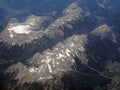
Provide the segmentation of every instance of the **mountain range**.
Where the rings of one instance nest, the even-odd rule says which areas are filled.
[[[0,90],[119,90],[120,88],[120,44],[120,38],[119,25],[120,17],[119,19],[120,11],[119,13],[120,7],[119,8],[120,1],[116,0],[112,1],[113,0],[79,0],[75,1],[75,2],[71,0],[57,11],[55,10],[44,14],[38,15],[30,15],[25,19],[21,21],[16,18],[11,18],[5,28],[1,31],[0,36]],[[6,7],[2,6],[6,11]],[[28,0],[24,3],[28,3]]]

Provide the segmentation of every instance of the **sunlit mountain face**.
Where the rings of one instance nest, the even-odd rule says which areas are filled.
[[[120,0],[58,0],[60,1],[54,0],[2,0],[0,2],[0,90],[120,90],[120,33],[119,29],[120,21]]]
[[[42,16],[44,15],[47,16],[45,15],[49,16],[48,15],[53,17],[56,18],[61,15],[61,11],[66,8],[66,6],[73,2],[75,0],[62,0],[58,1],[54,0],[36,0],[38,1],[30,0],[32,1],[27,0],[23,1],[25,0],[21,1],[23,0],[1,0],[0,3],[0,9],[1,15],[0,13],[1,22],[6,25],[10,19],[14,17],[15,18],[19,19],[21,21],[25,20],[26,17],[34,14],[35,15],[41,16],[42,14]],[[5,26],[2,25],[0,26],[5,28]]]

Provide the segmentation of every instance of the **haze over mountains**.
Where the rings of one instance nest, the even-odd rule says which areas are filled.
[[[119,30],[120,20],[120,6],[119,8],[120,1],[118,0],[83,0],[71,1],[73,0],[65,1],[61,0],[61,1],[50,0],[38,1],[33,3],[33,7],[30,6],[32,2],[27,0],[22,2],[16,1],[9,1],[10,4],[6,3],[8,1],[1,1],[4,5],[0,4],[2,10],[6,13],[8,13],[9,17],[0,15],[0,17],[4,17],[3,19],[4,23],[0,24],[1,29],[3,29],[0,34],[0,90],[119,90],[120,86],[120,40],[120,34]],[[43,11],[39,11],[44,8],[46,9]],[[23,3],[23,7],[19,6]],[[27,18],[23,20],[23,16]],[[13,15],[9,12],[14,12]],[[2,26],[3,24],[7,27]],[[20,11],[20,13],[15,12]],[[25,11],[29,8],[29,10]],[[8,24],[6,25],[6,21]],[[16,6],[12,5],[15,4]]]

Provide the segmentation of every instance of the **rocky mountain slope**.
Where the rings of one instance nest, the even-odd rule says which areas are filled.
[[[0,39],[1,44],[0,46],[2,49],[5,45],[6,46],[10,48],[4,48],[1,52],[3,55],[0,56],[4,58],[5,59],[9,59],[5,57],[11,57],[9,56],[3,56],[6,55],[2,52],[9,52],[12,58],[8,58],[11,59],[15,59],[14,56],[16,52],[14,47],[17,47],[17,50],[19,47],[19,52],[21,52],[21,53],[16,54],[17,57],[18,55],[18,59],[25,55],[21,55],[19,56],[18,54],[22,54],[24,52],[30,52],[27,50],[33,48],[33,54],[37,52],[38,50],[42,50],[42,47],[45,46],[44,49],[52,47],[54,45],[48,46],[48,42],[50,45],[50,42],[55,43],[56,43],[65,38],[66,38],[74,33],[72,30],[75,29],[72,24],[74,24],[79,20],[81,19],[84,14],[83,10],[79,7],[77,3],[72,3],[68,8],[63,11],[64,15],[55,20],[50,24],[52,17],[45,17],[31,16],[26,19],[26,21],[19,23],[15,20],[11,20],[8,24],[7,28],[2,32],[0,34]],[[71,30],[71,33],[67,33],[68,30],[70,31]],[[66,29],[67,31],[65,31]],[[74,14],[75,13],[77,14]],[[14,55],[11,55],[12,54]]]
[[[17,64],[12,64],[4,73],[7,75],[11,76],[11,79],[17,82],[15,85],[12,82],[9,86],[14,87],[15,90],[23,85],[23,89],[24,88],[26,83],[28,84],[28,89],[25,90],[29,90],[29,87],[30,89],[29,85],[34,88],[34,84],[32,83],[36,83],[39,86],[44,90],[48,90],[46,88],[50,90],[54,90],[54,88],[60,89],[57,88],[61,88],[60,90],[65,89],[73,90],[73,87],[75,90],[79,89],[89,87],[89,88],[95,85],[104,85],[110,82],[111,78],[104,75],[102,72],[105,66],[107,61],[113,57],[117,56],[113,54],[113,51],[120,55],[120,52],[117,52],[117,51],[119,47],[116,34],[106,25],[103,25],[98,27],[89,34],[87,35],[74,35],[70,37],[63,42],[58,43],[56,46],[41,53],[37,53],[27,61],[27,65],[24,64],[20,62],[15,63]],[[101,50],[105,49],[104,54]],[[64,81],[65,78],[65,81],[67,77],[68,82]],[[58,87],[56,85],[56,83],[58,83]],[[49,84],[49,87],[45,86]],[[113,46],[116,45],[114,49]],[[111,58],[110,54],[112,54]],[[82,86],[78,85],[81,84]],[[94,43],[98,42],[97,43],[97,44]]]
[[[111,61],[113,62],[113,66],[115,62],[119,63],[120,55],[120,42],[119,29],[117,24],[108,23],[110,22],[112,16],[117,23],[120,19],[116,20],[113,16],[116,14],[115,9],[109,9],[114,7],[114,5],[111,5],[113,1],[107,0],[98,1],[94,0],[90,0],[94,3],[90,4],[89,0],[79,0],[81,1],[74,2],[68,6],[63,10],[58,18],[53,17],[48,15],[46,16],[38,16],[32,15],[28,17],[23,21],[21,22],[14,18],[10,20],[6,28],[0,34],[0,90],[92,90],[96,86],[104,87],[103,90],[111,90],[107,85],[111,87],[114,81],[113,77],[106,75],[111,72],[111,68],[109,68],[108,62]],[[108,17],[110,13],[113,14]]]

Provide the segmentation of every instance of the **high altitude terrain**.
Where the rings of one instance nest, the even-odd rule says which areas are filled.
[[[0,34],[0,90],[119,90],[120,88],[120,45],[120,38],[119,25],[120,17],[119,19],[120,11],[119,13],[120,8],[118,4],[120,4],[120,1],[116,0],[115,1],[107,0],[79,0],[75,2],[72,1],[68,3],[62,8],[58,11],[55,10],[40,16],[36,15],[32,15],[28,16],[25,20],[21,21],[17,20],[16,18],[12,18],[6,26],[4,30]]]

